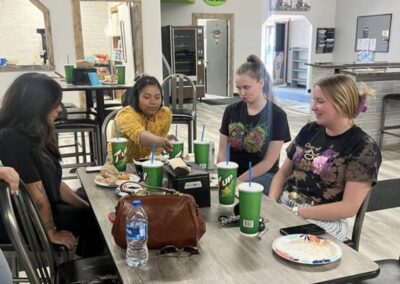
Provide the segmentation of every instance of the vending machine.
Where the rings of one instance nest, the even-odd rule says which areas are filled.
[[[204,35],[202,26],[164,26],[162,29],[162,40],[163,62],[163,74],[164,78],[171,74],[180,73],[188,76],[193,82],[195,84],[198,98],[204,97],[205,91],[204,56]],[[190,90],[190,86],[188,85],[184,94],[185,97],[191,97]]]

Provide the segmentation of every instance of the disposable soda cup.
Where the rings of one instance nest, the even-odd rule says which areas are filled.
[[[66,64],[64,65],[65,73],[65,79],[66,83],[71,84],[73,83],[73,73],[74,65],[70,64]]]
[[[159,187],[163,186],[162,185],[163,175],[163,165],[164,165],[161,161],[155,160],[152,163],[151,160],[149,160],[142,163],[143,171],[143,179],[146,184],[150,186]],[[145,190],[150,191],[157,191],[157,189],[148,188]]]
[[[224,161],[217,164],[218,176],[219,198],[219,204],[223,206],[229,206],[229,207],[234,205],[235,197],[236,184],[237,176],[238,164],[234,162],[228,162]]]
[[[243,183],[239,184],[239,200],[240,222],[240,233],[246,236],[257,236],[259,229],[259,224],[261,205],[261,199],[263,190],[263,186],[260,184],[252,182],[250,188],[248,181]]]
[[[125,84],[125,66],[123,65],[118,65],[116,66],[117,76],[117,83],[120,84]]]
[[[183,153],[184,145],[184,143],[180,141],[178,141],[172,140],[174,141],[169,141],[172,145],[173,147],[171,151],[169,153],[169,158],[171,158],[182,157]]]
[[[112,155],[112,161],[115,167],[116,167],[118,171],[122,172],[126,170],[126,161],[127,143],[127,139],[122,137],[116,138],[116,137],[111,139]]]
[[[209,143],[208,141],[204,141],[196,140],[195,142],[194,140],[194,145],[195,163],[197,164],[204,169],[208,170],[209,154]]]

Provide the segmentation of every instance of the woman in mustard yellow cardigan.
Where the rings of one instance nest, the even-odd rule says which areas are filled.
[[[143,75],[137,79],[132,89],[127,90],[122,102],[123,107],[116,116],[116,120],[120,136],[128,138],[127,151],[127,162],[131,162],[134,159],[138,159],[146,157],[151,153],[152,144],[156,144],[156,155],[160,154],[164,150],[168,152],[172,149],[170,141],[176,139],[174,135],[168,135],[169,130],[172,122],[172,114],[170,109],[162,105],[163,98],[162,89],[157,79],[153,76]]]

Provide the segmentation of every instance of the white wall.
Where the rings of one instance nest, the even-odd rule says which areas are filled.
[[[249,54],[253,54],[261,56],[261,43],[262,25],[265,12],[265,2],[269,1],[252,0],[250,5],[248,0],[231,0],[220,6],[215,7],[207,5],[202,1],[198,0],[193,4],[171,3],[161,3],[161,25],[172,25],[179,26],[192,24],[192,13],[234,13],[234,43],[234,69],[236,70]]]
[[[142,16],[143,38],[144,69],[145,72],[154,76],[162,83],[162,58],[161,35],[161,25],[160,0],[142,0]]]
[[[52,31],[55,68],[57,72],[64,74],[63,66],[67,61],[67,54],[71,63],[76,61],[75,56],[74,37],[72,11],[71,4],[71,0],[40,0],[50,10],[51,26]],[[145,52],[145,64],[144,68],[146,73],[154,74],[158,79],[162,78],[161,40],[160,21],[160,0],[142,0],[142,8],[143,26],[144,32],[143,37],[143,41]],[[14,79],[24,72],[0,72],[0,98]],[[64,97],[65,101],[79,104],[79,98],[71,92],[67,92]]]
[[[341,62],[351,62],[356,60],[356,52],[354,52],[357,16],[360,16],[382,14],[392,13],[392,18],[388,53],[375,53],[375,61],[394,61],[399,62],[400,58],[399,54],[400,48],[400,1],[388,0],[337,0],[336,27],[336,38],[334,56],[334,61]]]
[[[108,6],[109,3],[105,2],[81,2],[81,7],[82,29],[84,48],[84,55],[94,55],[95,53],[104,54],[108,54],[111,58],[111,17]]]
[[[41,64],[40,52],[42,51],[42,44],[41,35],[36,32],[36,28],[44,28],[44,20],[43,13],[37,7],[27,0],[16,0],[12,1],[6,0],[0,0],[0,28],[2,32],[1,34],[0,47],[0,57],[6,58],[10,63],[24,65]]]
[[[311,42],[308,47],[310,48],[310,58],[309,58],[311,62],[319,62],[332,61],[333,54],[315,54],[316,36],[316,29],[319,27],[335,27],[336,0],[315,0],[311,2],[311,10],[303,12],[299,11],[287,12],[289,11],[271,11],[271,14],[284,15],[302,15],[307,18],[310,23],[312,27],[311,34]],[[263,20],[266,21],[267,17]]]

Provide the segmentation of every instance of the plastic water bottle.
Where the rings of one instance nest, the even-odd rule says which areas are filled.
[[[139,200],[134,200],[132,203],[133,206],[130,210],[127,216],[126,223],[126,237],[127,245],[126,258],[128,266],[133,267],[137,267],[145,265],[147,263],[149,255],[147,246],[148,234],[148,219],[146,214],[142,206],[142,202]]]

